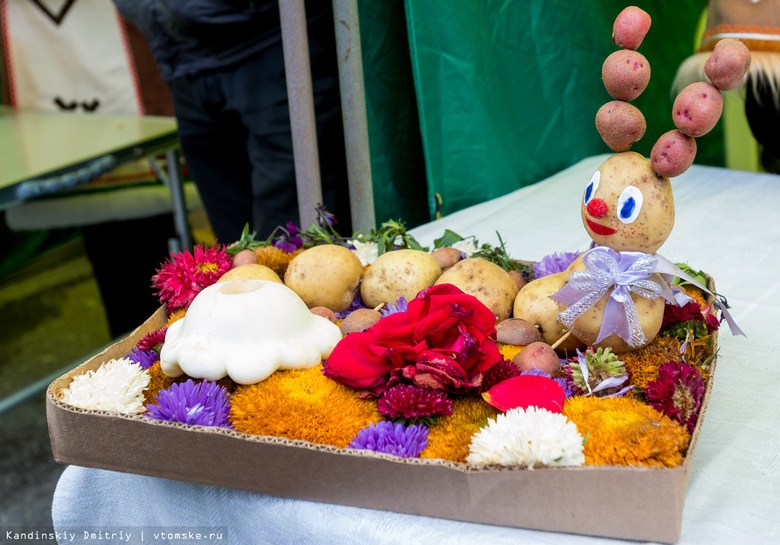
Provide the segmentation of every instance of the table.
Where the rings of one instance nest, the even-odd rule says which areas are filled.
[[[683,261],[714,276],[719,292],[727,296],[736,320],[749,337],[731,336],[726,329],[719,336],[720,349],[718,370],[706,419],[695,454],[686,503],[680,544],[772,544],[780,542],[780,427],[776,399],[780,376],[780,365],[772,354],[780,310],[780,287],[774,267],[780,266],[780,176],[749,173],[696,165],[673,181],[678,218],[671,235],[659,253],[676,262]],[[157,529],[197,529],[215,532],[231,543],[408,544],[613,544],[623,541],[467,523],[282,498],[154,478],[72,466],[63,473],[53,497],[53,523],[58,530],[102,527],[129,531]],[[514,258],[538,260],[548,253],[586,249],[589,240],[581,224],[579,202],[585,186],[606,155],[586,159],[544,181],[412,230],[420,242],[429,245],[448,228],[463,235],[475,235],[480,242],[498,243],[497,230]]]
[[[168,185],[171,195],[177,234],[181,248],[191,247],[191,241],[186,222],[186,213],[178,164],[178,145],[177,126],[174,118],[145,116],[108,116],[72,113],[58,113],[0,107],[0,178],[0,210],[8,209],[38,196],[55,194],[84,183],[114,167],[131,161],[164,153],[168,155],[167,177],[161,170],[157,172],[162,181]]]

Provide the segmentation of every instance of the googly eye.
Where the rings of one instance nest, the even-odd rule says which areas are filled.
[[[593,175],[591,179],[586,187],[584,195],[584,204],[587,205],[593,197],[597,189],[598,189],[601,175],[600,171],[597,170]]]
[[[618,198],[617,209],[617,216],[620,221],[625,224],[629,224],[635,221],[640,213],[643,202],[643,196],[641,191],[637,188],[633,186],[627,186]]]

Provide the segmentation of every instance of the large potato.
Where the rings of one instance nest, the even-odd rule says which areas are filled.
[[[282,281],[276,272],[266,266],[255,263],[247,263],[249,264],[240,265],[228,271],[219,278],[218,282],[225,282],[235,280],[267,280],[282,283]]]
[[[521,289],[514,300],[513,317],[522,319],[537,326],[544,341],[552,346],[568,332],[557,319],[557,313],[560,309],[558,304],[549,297],[562,287],[564,273],[560,272],[542,277],[534,280]],[[571,335],[555,348],[559,356],[573,356],[577,348],[584,348],[585,344]]]
[[[654,299],[644,298],[632,292],[630,295],[633,301],[638,317],[640,326],[644,333],[646,342],[640,346],[632,347],[614,333],[596,344],[596,340],[603,320],[605,306],[612,291],[611,288],[606,294],[574,322],[571,329],[572,335],[586,344],[596,347],[610,347],[614,353],[621,353],[636,350],[649,344],[656,336],[661,328],[664,311],[665,299],[661,297]],[[581,256],[568,267],[563,274],[563,280],[565,283],[573,272],[586,269]],[[655,272],[648,279],[662,284],[664,280]]]
[[[448,283],[456,286],[466,293],[474,296],[492,311],[498,323],[510,317],[514,300],[519,290],[516,284],[508,273],[498,265],[479,258],[468,258],[457,263],[442,274],[436,282],[436,284]]]
[[[587,186],[581,208],[583,223],[589,235],[598,245],[610,247],[618,251],[635,251],[654,254],[666,240],[674,225],[674,207],[672,189],[669,179],[656,173],[647,159],[635,152],[622,152],[610,156],[599,168]]]
[[[401,249],[384,253],[378,257],[365,274],[361,287],[361,295],[366,306],[374,308],[381,304],[395,304],[401,295],[408,301],[414,298],[422,290],[431,286],[441,274],[441,269],[436,259],[427,252],[409,249]]]
[[[343,312],[351,305],[363,275],[363,268],[359,258],[350,250],[342,246],[329,244],[316,246],[305,250],[296,256],[290,263],[284,275],[284,283],[297,294],[309,308],[322,306],[337,312]]]

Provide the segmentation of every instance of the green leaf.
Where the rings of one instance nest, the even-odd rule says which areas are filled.
[[[464,238],[458,234],[448,229],[445,229],[444,234],[439,238],[434,240],[434,248],[437,249],[447,247],[449,247],[458,242],[464,240]]]

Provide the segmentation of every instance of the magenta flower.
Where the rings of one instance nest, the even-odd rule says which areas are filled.
[[[213,284],[232,267],[232,258],[222,246],[208,248],[202,245],[197,245],[192,254],[188,249],[171,255],[170,260],[164,263],[152,278],[152,286],[161,303],[165,305],[169,313],[189,306],[197,294],[205,288]]]
[[[480,390],[480,393],[487,391],[497,384],[509,378],[520,375],[521,373],[520,369],[513,363],[507,360],[501,360],[486,371],[483,380]]]
[[[408,421],[417,421],[440,415],[447,416],[452,414],[452,402],[447,398],[446,393],[440,390],[433,390],[406,384],[399,384],[386,390],[378,402],[378,410],[384,415],[392,419],[404,419]]]
[[[160,391],[155,397],[155,403],[146,405],[148,411],[147,416],[155,419],[178,422],[186,424],[232,428],[229,418],[230,408],[229,395],[225,387],[214,382],[209,381],[195,382],[191,379],[184,382],[172,384],[169,389]]]
[[[147,351],[161,347],[165,340],[165,336],[167,331],[167,326],[164,326],[144,335],[137,344],[137,347],[141,350]]]
[[[375,451],[405,458],[417,458],[427,445],[428,435],[428,428],[423,425],[406,426],[400,423],[394,423],[387,421],[383,421],[360,430],[348,446],[349,448]]]
[[[685,426],[692,433],[697,422],[705,389],[705,382],[699,370],[695,367],[689,364],[681,362],[669,362],[662,365],[659,369],[658,377],[647,384],[644,391],[648,404],[665,415]]]

